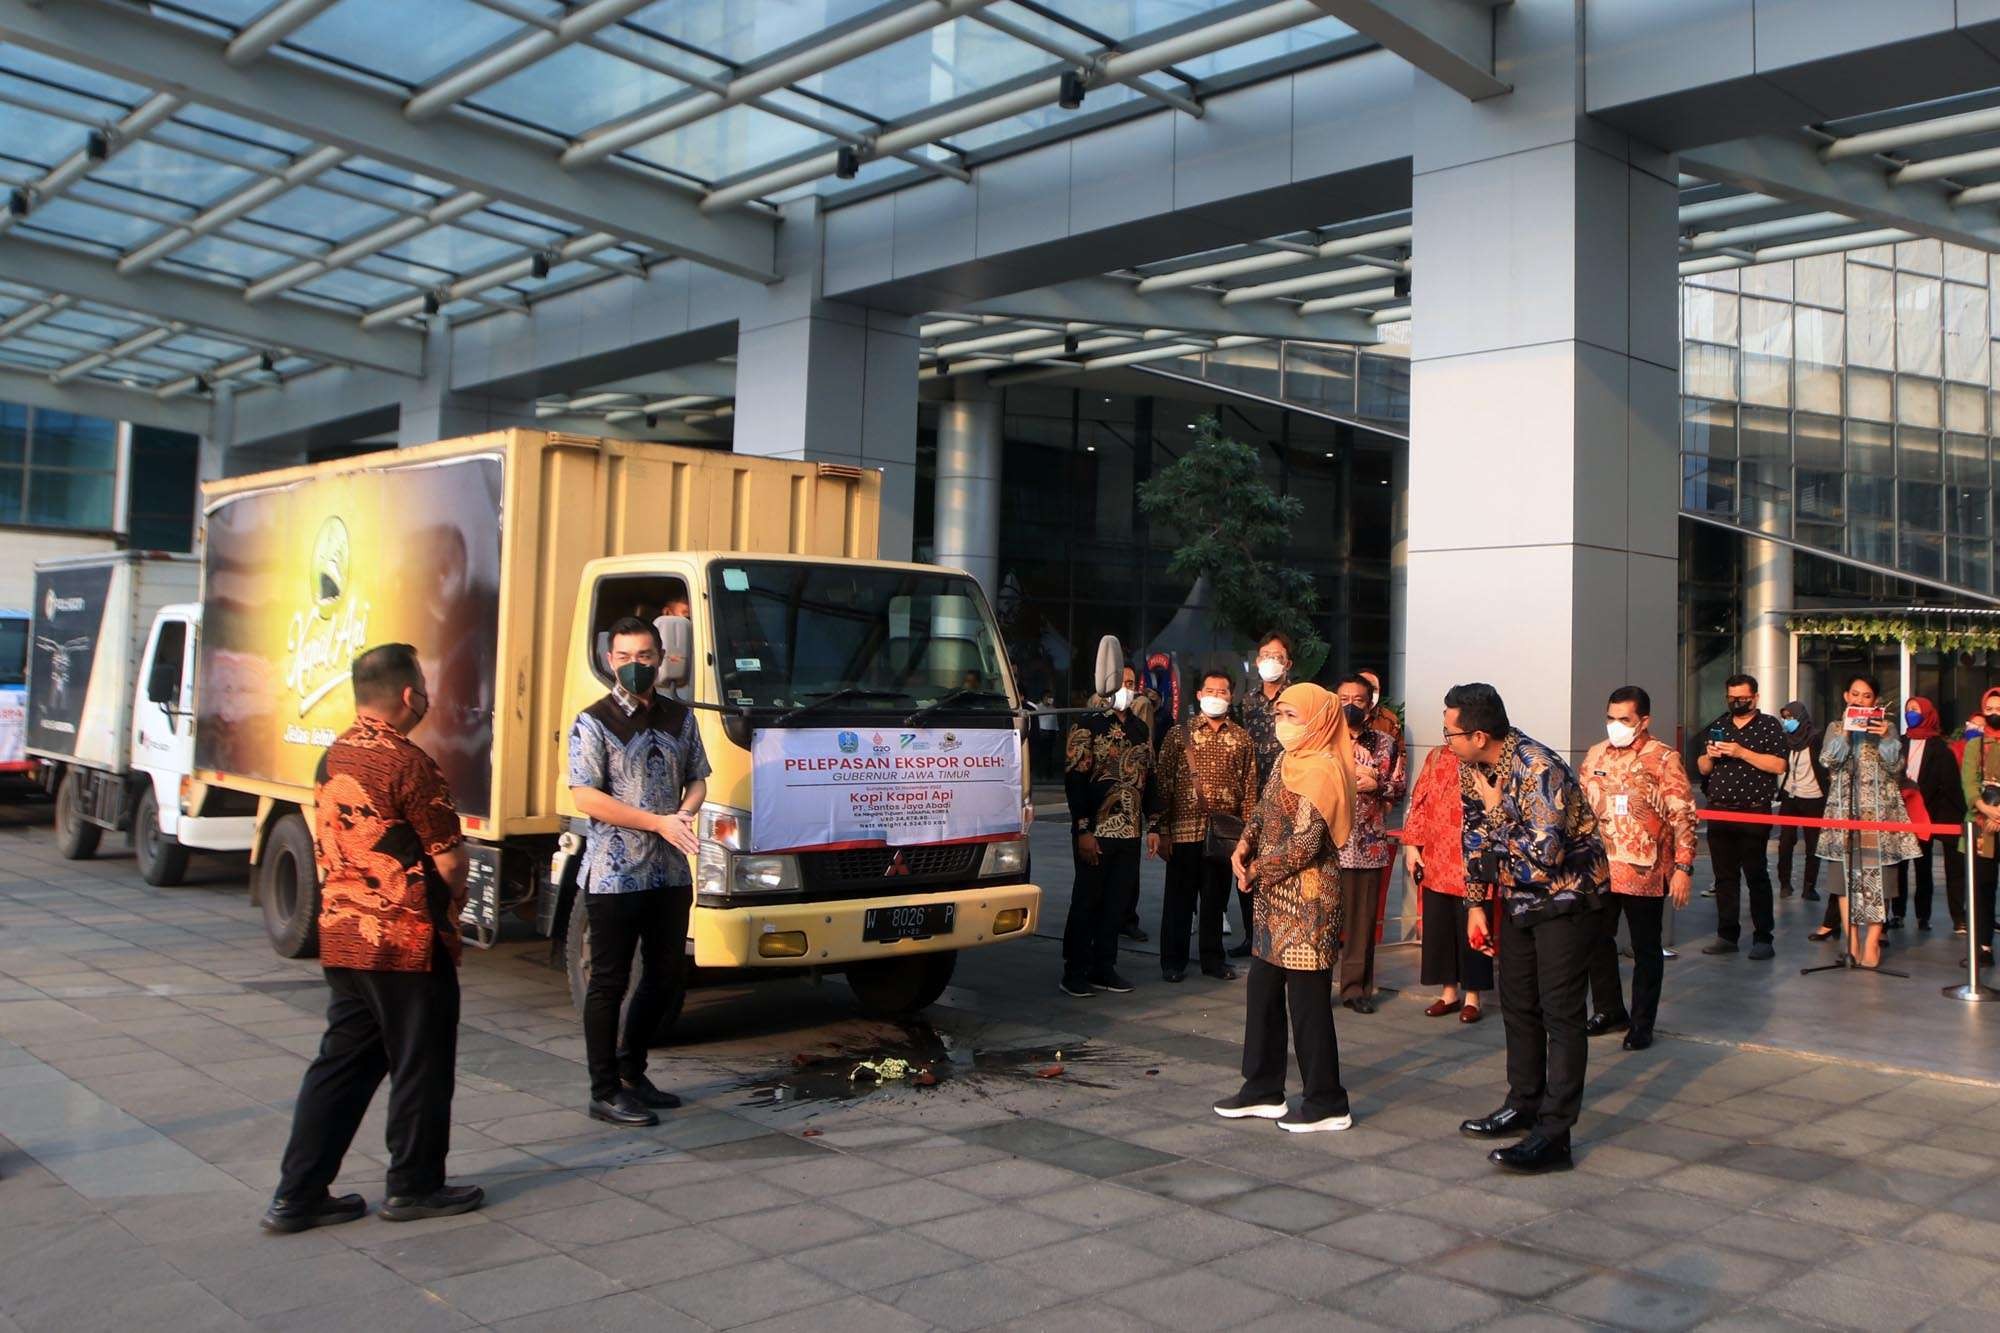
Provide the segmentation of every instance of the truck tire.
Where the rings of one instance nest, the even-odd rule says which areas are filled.
[[[304,958],[318,955],[317,921],[320,899],[312,839],[303,817],[295,812],[282,816],[270,830],[255,870],[255,887],[268,935],[275,951],[284,958]]]
[[[575,893],[564,941],[567,974],[573,1005],[579,1017],[583,1015],[590,975],[589,934],[585,891],[580,886]],[[666,1044],[684,1008],[690,967],[683,963],[681,983],[674,988],[660,1022],[649,1045],[657,1046]],[[635,955],[630,986],[635,988],[644,974],[643,959]],[[623,1012],[621,1007],[621,1032],[623,1023]]]
[[[102,829],[84,817],[82,809],[83,799],[79,789],[80,783],[79,770],[72,767],[64,770],[57,792],[55,806],[55,830],[58,849],[63,857],[74,860],[91,858],[98,848]]]
[[[935,1002],[950,982],[956,963],[957,951],[943,951],[855,965],[846,969],[847,980],[862,1011],[871,1018],[896,1018],[912,1015]]]
[[[151,885],[165,887],[179,885],[184,878],[189,858],[189,850],[161,830],[156,792],[148,780],[134,815],[130,833],[130,842],[143,878]]]

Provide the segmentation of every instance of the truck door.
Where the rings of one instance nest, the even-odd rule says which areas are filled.
[[[178,779],[191,771],[193,732],[191,700],[193,637],[188,619],[161,614],[152,627],[134,701],[132,766],[154,777],[163,820],[170,821],[178,805]],[[167,783],[163,790],[157,783],[163,776]]]

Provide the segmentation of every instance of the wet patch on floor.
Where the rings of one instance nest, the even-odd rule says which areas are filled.
[[[1014,1044],[1001,1039],[984,1040],[979,1032],[947,1032],[921,1021],[890,1025],[878,1035],[860,1035],[814,1050],[794,1053],[787,1068],[746,1078],[738,1086],[749,1095],[743,1105],[763,1109],[845,1104],[885,1093],[923,1094],[950,1091],[982,1097],[1004,1088],[1040,1081],[1107,1087],[1090,1079],[1092,1070],[1135,1063],[1128,1057],[1080,1038],[1073,1044]]]

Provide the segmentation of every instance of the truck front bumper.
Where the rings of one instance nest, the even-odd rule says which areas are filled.
[[[190,816],[184,814],[178,817],[173,835],[181,845],[191,848],[220,852],[248,852],[253,844],[256,822],[255,816]]]
[[[691,912],[690,932],[694,942],[694,965],[707,968],[778,968],[829,967],[908,955],[964,949],[1029,937],[1038,923],[1042,890],[1030,883],[863,899],[718,908],[696,905]],[[863,940],[864,923],[869,909],[955,904],[953,930],[923,938],[882,942]],[[799,935],[803,936],[802,951],[769,957],[770,937],[784,937],[787,949],[800,948]],[[1009,912],[1018,913],[1019,926],[996,935],[996,917]]]

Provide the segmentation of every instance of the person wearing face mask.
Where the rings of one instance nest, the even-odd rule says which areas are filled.
[[[1822,746],[1822,759],[1831,773],[1827,811],[1832,818],[1877,823],[1908,821],[1909,813],[1901,794],[1901,740],[1887,717],[1856,714],[1853,710],[1879,710],[1880,689],[1872,677],[1857,673],[1850,676],[1843,695],[1850,719],[1828,727]],[[1914,836],[1906,832],[1872,830],[1831,830],[1820,841],[1820,858],[1841,863],[1844,872],[1829,890],[1840,895],[1847,941],[1846,958],[1850,966],[1879,967],[1882,930],[1887,910],[1883,870],[1920,855]]]
[[[318,926],[321,964],[331,995],[326,1032],[299,1090],[276,1193],[260,1224],[265,1231],[284,1234],[356,1220],[368,1211],[362,1195],[331,1196],[329,1189],[381,1081],[389,1077],[387,1194],[380,1216],[399,1222],[470,1212],[484,1201],[480,1187],[446,1185],[460,1000],[457,966],[462,945],[456,920],[464,906],[468,860],[452,796],[437,763],[407,737],[426,716],[430,699],[415,648],[407,644],[385,644],[363,651],[351,665],[356,720],[322,755],[315,776],[315,854],[322,885]]]
[[[1602,933],[1600,918],[1611,875],[1594,811],[1577,777],[1553,750],[1512,728],[1502,698],[1489,683],[1454,686],[1446,695],[1442,734],[1460,761],[1468,941],[1482,953],[1497,954],[1502,1015],[1506,1034],[1508,1098],[1500,1109],[1459,1126],[1466,1137],[1488,1139],[1524,1135],[1517,1144],[1489,1152],[1488,1161],[1517,1173],[1567,1170],[1572,1164],[1570,1135],[1580,1113],[1586,1073],[1588,967]]]
[[[1819,735],[1806,704],[1797,700],[1786,703],[1779,714],[1785,737],[1787,766],[1780,787],[1779,815],[1791,817],[1823,818],[1829,777],[1818,757]],[[1784,825],[1779,827],[1778,874],[1780,897],[1789,899],[1793,891],[1792,871],[1795,848],[1803,841],[1804,849],[1802,900],[1818,902],[1817,879],[1820,867],[1816,852],[1820,832],[1819,828]]]
[[[1785,733],[1778,718],[1758,710],[1758,684],[1754,677],[1738,673],[1725,681],[1726,711],[1703,730],[1697,764],[1712,809],[1770,817],[1780,777],[1787,769]],[[1705,955],[1727,955],[1739,952],[1741,932],[1741,894],[1747,885],[1753,936],[1748,958],[1761,961],[1774,958],[1775,911],[1767,855],[1769,824],[1711,821],[1707,832],[1714,871],[1718,920],[1716,941],[1702,949]]]
[[[1226,671],[1206,672],[1197,695],[1198,716],[1168,729],[1156,760],[1149,852],[1167,863],[1161,930],[1161,962],[1164,980],[1176,984],[1186,979],[1190,927],[1198,912],[1199,956],[1202,974],[1218,980],[1236,980],[1237,973],[1226,960],[1222,933],[1230,886],[1227,854],[1216,855],[1219,836],[1226,835],[1225,847],[1232,847],[1258,798],[1254,750],[1247,732],[1229,719],[1234,683]]]
[[[685,979],[685,951],[692,897],[690,859],[699,853],[696,826],[710,768],[692,710],[656,692],[662,649],[656,626],[628,617],[611,625],[605,664],[614,683],[611,692],[578,715],[569,737],[567,780],[577,809],[590,821],[578,887],[586,896],[591,968],[583,1019],[592,1118],[618,1125],[657,1125],[659,1110],[679,1107],[679,1098],[656,1087],[646,1074],[648,1047]],[[642,962],[641,976],[626,1002],[634,953]]]
[[[1582,784],[1595,814],[1610,865],[1610,890],[1602,916],[1604,929],[1591,959],[1590,976],[1595,1012],[1586,1023],[1586,1035],[1593,1037],[1625,1029],[1624,1049],[1641,1050],[1651,1046],[1663,976],[1662,932],[1665,900],[1670,895],[1677,910],[1687,905],[1696,846],[1696,812],[1690,781],[1680,754],[1650,733],[1650,695],[1641,686],[1627,685],[1612,692],[1606,705],[1606,738],[1587,753],[1582,769]],[[1620,915],[1627,921],[1634,964],[1630,1007],[1623,1002],[1618,967],[1617,925]]]
[[[1905,705],[1904,793],[1913,820],[1921,823],[1956,824],[1965,819],[1966,809],[1961,782],[1960,760],[1942,737],[1940,720],[1935,705],[1925,697],[1912,697]],[[1934,893],[1933,859],[1944,862],[1947,901],[1954,920],[1962,914],[1965,885],[1962,846],[1955,837],[1947,841],[1918,834],[1919,858],[1897,864],[1897,886],[1886,927],[1901,930],[1911,895],[1910,877],[1915,876],[1915,914],[1919,931],[1930,931]],[[1934,859],[1934,849],[1944,854]]]
[[[1257,895],[1253,959],[1247,984],[1241,1088],[1213,1105],[1224,1119],[1269,1118],[1291,1133],[1338,1132],[1352,1126],[1350,1102],[1341,1081],[1332,1005],[1332,969],[1343,925],[1338,852],[1347,837],[1355,796],[1351,740],[1339,701],[1316,684],[1288,686],[1273,712],[1283,753],[1231,858],[1237,884]],[[1288,1105],[1285,1088],[1287,1015],[1304,1094],[1295,1110]]]
[[[1098,991],[1125,994],[1134,988],[1115,970],[1120,925],[1138,892],[1141,850],[1154,758],[1147,726],[1132,711],[1138,693],[1135,670],[1128,665],[1111,699],[1093,698],[1094,708],[1071,725],[1066,742],[1065,784],[1073,836],[1074,880],[1064,934],[1062,992],[1075,998],[1088,998]]]
[[[1278,698],[1291,683],[1292,641],[1284,633],[1274,630],[1263,637],[1257,645],[1254,664],[1257,679],[1247,691],[1239,706],[1239,720],[1252,739],[1257,765],[1257,778],[1260,789],[1266,783],[1282,750],[1275,733],[1275,711]],[[1252,895],[1239,892],[1238,901],[1244,927],[1245,940],[1230,952],[1231,958],[1249,958],[1252,952]]]
[[[1961,767],[1962,790],[1974,827],[1969,831],[1976,836],[1973,893],[1973,915],[1969,925],[1968,949],[1976,949],[1981,965],[1992,961],[1991,940],[1995,917],[1996,884],[2000,884],[2000,798],[2000,733],[2000,686],[1994,686],[1981,697],[1981,734],[1968,737]]]
[[[1385,870],[1395,857],[1393,844],[1384,831],[1388,813],[1402,798],[1407,783],[1397,738],[1370,725],[1373,710],[1370,686],[1365,678],[1357,673],[1340,679],[1335,691],[1350,738],[1357,795],[1347,837],[1340,848],[1340,883],[1346,932],[1339,964],[1339,996],[1342,1006],[1361,1014],[1375,1013],[1373,977],[1376,933]]]

